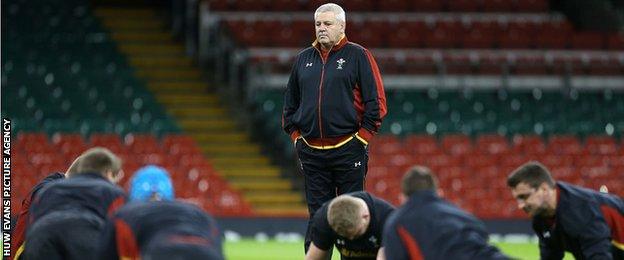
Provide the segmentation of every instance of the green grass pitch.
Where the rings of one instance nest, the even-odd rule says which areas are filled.
[[[258,242],[252,239],[244,239],[237,242],[226,242],[224,246],[224,251],[227,259],[232,260],[282,260],[303,259],[303,242],[279,242],[272,240],[265,242]],[[531,243],[495,243],[503,252],[510,256],[528,260],[539,259],[539,253],[537,244]],[[332,260],[338,260],[341,259],[335,250]],[[564,259],[573,259],[568,253]]]

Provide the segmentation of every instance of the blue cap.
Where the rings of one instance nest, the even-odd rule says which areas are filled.
[[[157,196],[162,200],[174,200],[174,193],[171,179],[167,171],[163,168],[152,165],[148,165],[143,167],[136,171],[130,182],[130,192],[129,196],[131,201],[149,201],[153,196]]]

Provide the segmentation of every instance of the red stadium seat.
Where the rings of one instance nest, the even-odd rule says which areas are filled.
[[[507,58],[500,56],[496,56],[487,55],[483,56],[480,56],[478,66],[478,73],[481,74],[494,75],[498,75],[502,74],[505,70],[504,69],[507,65]]]
[[[437,69],[438,65],[437,63],[431,55],[420,55],[418,56],[408,56],[405,62],[405,73],[410,74],[433,74],[437,73]]]
[[[402,0],[387,0],[385,1],[379,1],[377,4],[380,11],[387,12],[403,12],[411,9],[410,4],[409,6],[410,1]]]
[[[433,169],[452,167],[458,166],[462,166],[462,157],[460,156],[455,156],[444,154],[439,154],[437,155],[432,155],[428,157],[425,163],[425,165]]]
[[[516,58],[512,63],[512,70],[513,74],[522,75],[540,75],[547,74],[548,70],[546,65],[546,61],[543,55],[532,55],[530,56],[521,56]]]
[[[426,33],[428,29],[426,24],[422,21],[400,21],[396,22],[392,22],[386,25],[390,28],[397,28],[391,32],[388,32],[387,43],[388,47],[395,48],[419,48],[423,46],[425,40]]]
[[[443,150],[450,154],[455,155],[462,155],[471,153],[473,150],[473,146],[471,141],[469,137],[465,135],[455,134],[451,134],[443,137],[441,141],[441,146]]]
[[[609,161],[609,165],[613,168],[615,169],[616,168],[624,169],[624,155],[620,154],[618,155],[613,155],[607,156]]]
[[[408,3],[411,2],[412,6],[412,10],[415,12],[439,12],[443,11],[444,7],[444,2],[446,1],[434,0],[417,0],[407,1],[405,0],[403,1]],[[379,1],[382,2],[386,2],[384,1]]]
[[[17,143],[22,144],[30,143],[34,143],[41,144],[48,143],[48,138],[46,134],[42,133],[36,133],[22,132],[17,135]]]
[[[212,0],[208,2],[211,10],[220,11],[225,11],[230,9],[231,8],[229,4],[232,1],[226,0]]]
[[[482,0],[481,9],[485,12],[499,12],[508,13],[511,11],[512,7],[512,1],[508,0]]]
[[[411,135],[406,137],[404,141],[404,145],[413,153],[420,155],[434,155],[441,154],[442,152],[439,147],[437,141],[434,136],[428,135]]]
[[[387,25],[380,21],[371,21],[353,20],[347,27],[347,35],[349,35],[349,40],[370,48],[376,48],[383,47],[384,43],[384,39],[387,38],[385,34],[387,31]]]
[[[479,5],[478,6],[478,1],[468,0],[450,0],[447,2],[449,11],[454,12],[474,12],[478,11]]]
[[[550,167],[549,170],[550,170],[552,174],[554,179],[569,182],[577,182],[581,179],[581,175],[580,175],[575,167],[571,166],[562,166],[560,167]]]
[[[475,60],[472,56],[465,54],[460,55],[447,55],[443,57],[445,69],[445,73],[452,75],[457,74],[471,74],[475,71],[478,64],[478,60]]]
[[[475,144],[475,147],[481,151],[490,154],[503,154],[507,153],[509,149],[509,145],[507,140],[504,136],[495,134],[485,134],[477,137]]]
[[[528,162],[528,158],[526,156],[518,154],[512,154],[504,156],[503,155],[500,159],[501,167],[516,168],[527,162]]]
[[[122,153],[126,153],[126,147],[123,145],[119,136],[115,134],[92,134],[90,137],[90,143],[91,147],[99,146],[100,147],[104,147],[110,150],[116,154]]]
[[[583,148],[576,137],[571,135],[560,135],[558,136],[553,136],[550,138],[548,148],[551,154],[570,155],[577,155],[583,153]]]
[[[452,21],[436,21],[434,28],[431,28],[427,33],[425,37],[426,38],[425,47],[436,48],[454,48],[460,45],[461,38],[457,37],[457,35],[461,35],[463,28],[459,21],[454,20]]]
[[[481,22],[473,21],[469,26],[464,28],[465,30],[463,35],[463,39],[462,44],[464,48],[473,48],[482,49],[493,48],[496,40],[500,37],[500,29],[498,24],[494,22]]]
[[[586,149],[588,153],[598,155],[615,155],[618,151],[618,147],[614,138],[610,136],[588,136],[585,141]]]
[[[539,161],[546,166],[550,168],[565,167],[571,167],[575,165],[574,161],[575,157],[570,155],[548,154],[544,156],[543,155]]]
[[[597,32],[579,32],[572,34],[571,41],[571,47],[575,49],[600,49],[604,48],[605,43],[604,34]]]
[[[536,47],[542,49],[565,49],[568,45],[569,40],[572,33],[572,26],[568,22],[564,21],[557,22],[548,22],[541,25],[538,31],[538,35],[541,37],[536,37]]]
[[[233,1],[233,5],[235,10],[240,11],[264,11],[268,9],[268,5],[270,5],[272,1],[262,0],[236,0],[238,1]]]
[[[591,58],[586,66],[589,74],[594,75],[619,75],[624,74],[624,65],[615,57],[609,56],[611,57],[603,57]]]
[[[131,151],[137,153],[141,154],[146,153],[161,153],[162,151],[158,142],[155,136],[148,134],[127,134],[124,139],[124,143],[129,146]]]
[[[624,50],[624,33],[620,32],[621,33],[614,33],[609,35],[607,39],[607,45],[608,49],[613,50]]]
[[[581,167],[601,167],[608,166],[609,164],[609,158],[605,156],[597,155],[577,155],[575,160],[576,166]]]
[[[312,31],[308,32],[304,30],[299,30],[294,26],[293,26],[292,22],[279,22],[276,28],[282,28],[274,34],[275,38],[271,41],[272,47],[298,47],[302,46],[302,38],[307,35],[314,33]],[[309,23],[309,27],[312,28],[312,23]]]
[[[547,12],[549,8],[548,0],[522,0],[520,1],[514,1],[512,2],[516,4],[511,8],[515,11],[518,12]]]
[[[498,38],[498,43],[499,47],[507,49],[528,49],[534,47],[534,39],[535,29],[536,25],[528,21],[515,21],[508,24],[506,30],[503,30]]]
[[[464,159],[464,165],[470,168],[481,168],[489,166],[497,165],[498,163],[498,159],[496,156],[483,154],[469,154],[471,155],[466,155]]]
[[[344,8],[345,12],[364,11],[373,11],[374,9],[374,2],[376,1],[370,0],[346,0],[341,3],[341,6]]]

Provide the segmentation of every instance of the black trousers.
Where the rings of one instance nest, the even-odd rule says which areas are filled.
[[[298,141],[296,147],[300,163],[300,168],[304,174],[306,199],[310,216],[305,239],[305,251],[307,251],[311,242],[310,238],[311,222],[316,211],[325,203],[341,194],[364,190],[365,179],[367,171],[368,157],[368,151],[366,145],[356,138],[354,138],[347,143],[337,148],[324,150],[310,147],[302,140]]]
[[[24,249],[20,258],[21,260],[38,259],[54,260],[71,259],[96,259],[102,230],[105,222],[99,217],[89,212],[71,211],[64,211],[54,212],[46,215],[37,220],[29,229],[25,238]]]

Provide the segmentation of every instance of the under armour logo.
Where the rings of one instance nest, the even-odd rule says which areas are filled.
[[[341,239],[337,239],[336,242],[337,245],[345,245],[345,241]]]
[[[375,236],[371,236],[369,239],[369,241],[375,245],[377,245],[377,238]]]
[[[354,167],[356,168],[360,166],[361,166],[361,162],[359,161],[354,163]]]
[[[547,231],[543,233],[543,237],[545,238],[549,238],[550,237],[550,233],[551,232]]]
[[[338,59],[340,60],[337,60],[338,65],[337,69],[343,70],[342,69],[344,68],[342,67],[343,65],[346,61],[342,58]]]
[[[306,66],[304,67],[310,67],[314,64],[312,63],[306,63]]]

